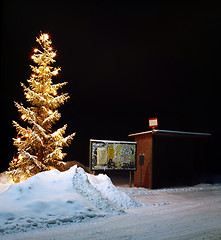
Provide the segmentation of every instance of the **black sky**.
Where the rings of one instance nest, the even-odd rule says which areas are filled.
[[[211,159],[218,163],[220,140],[220,91],[219,82],[221,74],[220,68],[221,44],[221,16],[219,7],[210,3],[187,4],[179,1],[174,5],[170,5],[164,1],[137,1],[121,3],[110,1],[92,1],[88,3],[81,1],[15,1],[3,0],[1,9],[1,119],[5,125],[1,125],[3,142],[1,146],[3,153],[1,167],[5,170],[15,151],[11,138],[17,135],[11,124],[12,119],[18,120],[19,116],[13,102],[25,102],[20,82],[26,82],[30,75],[30,69],[32,49],[37,45],[35,41],[41,30],[49,33],[52,38],[53,45],[58,52],[56,65],[62,68],[61,74],[53,81],[58,82],[68,81],[68,85],[64,88],[64,92],[68,92],[71,98],[60,110],[63,116],[56,126],[68,123],[68,133],[77,132],[77,136],[68,150],[67,160],[78,160],[88,165],[89,138],[100,139],[128,140],[127,134],[148,130],[148,117],[159,117],[159,129],[207,132],[211,132],[214,147]]]

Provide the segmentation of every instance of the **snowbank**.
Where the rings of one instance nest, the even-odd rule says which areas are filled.
[[[113,185],[111,181],[106,175],[100,174],[96,176],[86,173],[82,168],[77,168],[76,165],[64,173],[54,170],[40,173],[32,177],[21,183],[9,185],[5,184],[1,184],[3,191],[0,195],[0,234],[23,231],[27,231],[29,229],[49,227],[51,225],[58,225],[65,224],[69,222],[79,222],[90,218],[101,217],[112,214],[118,214],[124,212],[124,210],[130,207],[135,207],[139,205],[130,197],[126,193],[122,192]]]
[[[192,192],[211,191],[220,190],[221,188],[221,184],[219,183],[214,184],[202,183],[203,184],[198,184],[194,186],[186,187],[173,187],[169,188],[153,189],[155,190],[140,187],[138,188],[134,188],[120,187],[120,190],[124,192],[133,197],[133,196],[140,195],[145,195],[163,193],[175,193]]]

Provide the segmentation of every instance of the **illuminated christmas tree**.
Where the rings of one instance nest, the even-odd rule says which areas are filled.
[[[34,53],[31,57],[35,64],[35,66],[31,66],[32,74],[28,81],[29,85],[27,88],[22,82],[21,85],[24,90],[24,94],[31,107],[26,108],[22,104],[14,103],[21,115],[21,119],[27,123],[25,128],[19,125],[17,122],[13,121],[13,126],[15,126],[17,133],[17,138],[13,138],[14,144],[18,149],[18,153],[16,157],[14,157],[10,164],[8,173],[13,182],[19,182],[40,172],[50,170],[54,168],[61,170],[65,164],[62,160],[66,154],[62,152],[62,148],[69,145],[75,134],[75,133],[63,138],[67,125],[65,125],[53,132],[52,125],[59,120],[61,116],[57,109],[61,105],[69,98],[68,93],[58,95],[58,90],[68,83],[66,82],[55,84],[54,85],[51,78],[59,74],[60,68],[51,66],[55,61],[56,52],[53,49],[51,45],[52,43],[48,34],[41,34],[39,38],[35,38],[39,45],[39,47],[34,49]]]

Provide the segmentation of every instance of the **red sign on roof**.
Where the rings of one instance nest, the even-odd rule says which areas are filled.
[[[158,127],[158,118],[149,118],[149,127],[154,129],[154,128]]]

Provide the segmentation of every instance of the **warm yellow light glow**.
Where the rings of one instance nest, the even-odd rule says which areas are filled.
[[[49,37],[49,35],[48,34],[44,34],[44,38],[46,41]]]
[[[40,36],[40,40],[48,40],[49,36],[48,34],[43,34]]]
[[[34,59],[36,57],[33,55],[32,54],[31,59]]]
[[[23,120],[27,117],[26,116],[24,113],[21,117],[22,121]]]
[[[30,95],[28,94],[26,94],[26,98],[29,99],[30,97]]]
[[[52,72],[53,75],[57,75],[58,74],[58,70],[57,69]]]
[[[19,153],[18,159],[21,160],[22,159],[22,155],[20,154]]]
[[[18,136],[17,141],[20,142],[21,140],[20,136],[19,138]]]
[[[53,95],[56,96],[57,94],[56,90],[55,92],[54,90]]]
[[[15,183],[11,178],[10,182],[11,184],[15,184]]]
[[[19,160],[16,158],[14,158],[13,161],[16,162]]]
[[[30,136],[29,135],[27,132],[25,135],[26,138]]]
[[[36,48],[33,50],[36,54],[38,51],[38,49]]]
[[[47,112],[50,114],[54,113],[50,110]]]
[[[51,51],[52,51],[52,47],[48,47],[48,50]]]
[[[58,132],[53,132],[55,133],[52,135],[57,136],[60,134]]]
[[[34,78],[37,76],[34,74],[30,75]]]
[[[56,55],[56,53],[52,53],[52,57],[55,57]]]

